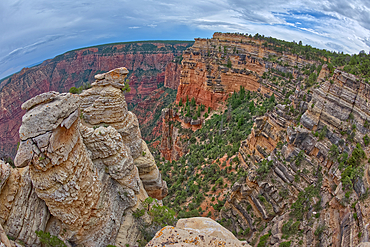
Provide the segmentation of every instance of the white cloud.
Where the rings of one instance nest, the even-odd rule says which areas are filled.
[[[196,37],[209,37],[213,31],[252,33],[258,33],[286,40],[301,40],[306,44],[331,50],[343,50],[344,52],[357,53],[361,50],[370,51],[370,1],[366,0],[297,0],[191,0],[186,1],[174,0],[143,0],[131,1],[127,0],[89,1],[62,0],[58,1],[38,0],[27,1],[1,0],[0,5],[0,56],[0,77],[7,76],[10,72],[16,72],[10,68],[20,68],[52,57],[68,50],[96,44],[112,42],[136,40],[171,39],[186,39],[190,40]]]

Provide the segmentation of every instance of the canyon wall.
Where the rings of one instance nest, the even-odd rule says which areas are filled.
[[[93,80],[94,75],[98,73],[105,72],[117,67],[124,66],[130,70],[128,77],[131,88],[131,92],[126,94],[126,99],[131,109],[135,111],[135,107],[154,91],[166,84],[171,88],[176,88],[176,81],[178,77],[179,70],[173,61],[175,57],[181,55],[182,51],[194,42],[135,42],[133,43],[128,43],[104,45],[71,51],[46,61],[41,64],[31,68],[25,68],[21,71],[1,81],[0,82],[0,157],[9,156],[14,158],[16,151],[16,144],[19,142],[18,131],[21,124],[21,118],[25,111],[20,108],[21,104],[25,101],[41,93],[49,91],[66,92],[73,86],[78,87],[84,85]],[[149,127],[154,128],[157,123],[151,123]]]
[[[128,110],[124,94],[124,82],[129,70],[125,68],[118,68],[103,74],[97,74],[91,88],[78,95],[51,91],[34,97],[22,104],[22,109],[26,111],[19,132],[21,141],[14,161],[17,169],[1,161],[0,179],[0,222],[10,239],[20,241],[28,246],[41,246],[35,231],[47,231],[63,240],[68,245],[104,246],[111,245],[122,246],[126,244],[135,245],[140,236],[139,226],[132,214],[137,209],[142,209],[141,203],[149,196],[160,199],[167,195],[167,185],[162,179],[153,157],[141,135],[136,115]]]
[[[266,235],[269,245],[276,245],[289,239],[292,245],[315,246],[356,246],[361,242],[368,242],[368,226],[370,222],[368,204],[370,200],[367,193],[370,185],[369,174],[369,164],[366,158],[370,155],[370,150],[364,136],[370,133],[369,127],[364,123],[370,121],[369,102],[370,98],[369,85],[354,76],[336,69],[332,75],[325,79],[319,87],[313,90],[311,97],[305,97],[306,91],[298,90],[288,98],[292,101],[287,105],[277,105],[273,111],[254,119],[255,124],[251,134],[241,144],[238,156],[247,175],[234,184],[226,203],[218,219],[228,223],[228,228],[236,232],[242,232],[248,229],[248,241],[256,243],[261,235]],[[291,107],[294,107],[301,116],[298,125]],[[357,159],[354,163],[347,163],[341,158],[344,153],[348,153],[349,161]],[[258,230],[256,226],[261,220],[265,222],[265,228]],[[357,173],[347,173],[353,168],[364,171]]]
[[[305,60],[299,56],[293,55],[287,52],[279,53],[264,46],[264,41],[253,38],[245,35],[235,34],[215,33],[211,39],[195,39],[194,45],[183,52],[183,56],[180,81],[176,99],[177,104],[180,100],[185,101],[187,96],[190,99],[194,97],[197,103],[216,109],[220,103],[224,102],[230,93],[239,90],[241,86],[250,91],[256,91],[266,94],[276,93],[276,87],[268,81],[263,79],[263,74],[267,69],[272,68],[290,73],[296,78],[298,74],[298,68],[313,62]],[[269,61],[273,57],[280,57],[282,65]]]
[[[298,77],[302,76],[300,69],[306,66],[315,63],[314,61],[306,60],[299,56],[293,55],[287,51],[280,53],[265,46],[264,41],[244,35],[236,34],[215,33],[211,39],[195,39],[195,43],[184,51],[182,56],[180,82],[177,92],[176,99],[176,104],[180,104],[180,99],[185,105],[186,99],[190,101],[193,97],[197,105],[203,104],[206,108],[210,107],[214,110],[225,104],[225,102],[231,93],[239,91],[242,86],[246,90],[258,92],[264,95],[270,95],[274,94],[279,100],[285,97],[284,93],[281,88],[266,77],[266,72],[275,75],[282,73],[291,75],[292,83],[285,85],[286,91],[294,91],[297,85]],[[204,120],[204,118],[193,119],[179,114],[180,109],[175,113],[178,117],[168,118],[163,118],[161,148],[160,150],[163,157],[168,160],[177,160],[187,151],[183,148],[187,146],[185,143],[181,144],[181,139],[178,135],[178,129],[168,124],[169,121],[180,122],[182,127],[195,130],[199,128]]]

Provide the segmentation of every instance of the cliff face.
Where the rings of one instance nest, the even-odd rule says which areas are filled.
[[[180,83],[181,65],[182,64],[171,62],[167,64],[165,72],[165,77],[164,86],[168,88],[170,88],[174,90],[177,90]]]
[[[288,52],[279,53],[265,46],[263,41],[248,36],[236,34],[231,34],[215,33],[212,39],[195,39],[194,45],[186,49],[183,53],[183,58],[181,68],[180,84],[179,84],[176,97],[176,104],[183,103],[194,98],[197,105],[203,105],[207,108],[217,109],[224,104],[229,95],[235,91],[239,91],[241,87],[253,92],[258,92],[264,95],[270,95],[274,94],[279,99],[284,98],[287,91],[295,90],[294,83],[298,81],[298,77],[302,76],[301,69],[308,65],[316,63],[314,61],[306,60],[299,56],[293,55]],[[177,160],[185,151],[180,151],[185,144],[182,144],[176,133],[178,133],[164,120],[162,130],[162,141],[161,152],[164,157],[169,160]],[[186,117],[177,113],[178,117],[170,120],[180,122],[183,127],[195,130],[200,128],[204,119],[200,118],[193,120],[192,116]],[[282,73],[290,76],[293,83],[287,83],[283,87],[287,90],[283,91],[281,86],[266,77],[267,72],[276,77]],[[168,67],[175,66],[169,63]],[[322,73],[322,79],[326,73]],[[183,107],[184,113],[187,107]]]
[[[302,100],[303,91],[297,90],[294,96],[290,97],[292,106],[302,115],[299,125],[295,124],[290,106],[279,105],[271,112],[255,119],[254,127],[247,140],[243,141],[239,150],[239,157],[247,175],[234,184],[230,195],[219,218],[229,222],[229,229],[240,233],[245,229],[250,228],[249,241],[256,241],[258,237],[267,234],[270,245],[278,244],[288,239],[295,245],[300,243],[304,246],[356,246],[361,242],[369,241],[368,237],[369,211],[368,213],[369,164],[365,156],[369,157],[370,150],[365,141],[364,136],[370,134],[369,127],[364,123],[370,120],[368,101],[370,100],[369,85],[364,83],[360,79],[341,71],[337,70],[317,88],[313,90],[312,99],[308,102]],[[258,230],[256,226],[261,219],[266,222],[265,229]],[[354,174],[352,168],[364,171]],[[348,162],[343,158],[345,153],[348,155]]]
[[[128,77],[130,81],[131,92],[126,95],[126,99],[131,108],[134,108],[154,90],[164,85],[165,82],[170,87],[175,88],[176,82],[171,81],[177,79],[179,71],[175,66],[167,66],[174,58],[182,53],[192,42],[175,42],[161,43],[140,42],[136,43],[127,43],[110,45],[106,45],[78,50],[69,52],[46,61],[39,65],[31,68],[25,68],[20,72],[0,82],[0,156],[9,156],[14,157],[16,150],[16,145],[19,140],[18,135],[18,131],[21,124],[21,118],[25,111],[20,108],[21,103],[41,93],[52,91],[65,92],[74,86],[78,87],[92,80],[95,74],[107,71],[117,67],[124,66],[130,70]]]
[[[139,236],[139,229],[132,215],[133,209],[142,208],[141,203],[149,196],[161,199],[167,194],[167,187],[160,174],[153,157],[142,139],[137,118],[133,113],[129,111],[122,90],[124,80],[128,73],[127,68],[118,68],[107,73],[96,75],[96,79],[91,88],[78,95],[67,93],[48,92],[34,97],[23,104],[21,109],[26,110],[19,133],[21,140],[14,164],[19,168],[12,168],[7,164],[1,162],[0,222],[8,236],[22,241],[27,245],[37,246],[39,241],[35,234],[36,230],[47,231],[70,244],[80,244],[91,246],[134,244]],[[126,223],[130,222],[131,230],[127,232]]]
[[[212,39],[195,39],[194,45],[183,52],[183,57],[180,82],[177,93],[176,102],[185,101],[187,96],[190,99],[194,97],[197,103],[216,109],[220,103],[225,101],[229,94],[235,91],[239,91],[241,85],[248,91],[258,91],[264,94],[271,94],[276,87],[266,80],[262,78],[264,72],[269,68],[273,68],[279,71],[289,72],[296,78],[298,71],[292,67],[299,68],[311,62],[302,59],[301,57],[288,54],[281,54],[269,49],[264,46],[262,41],[242,35],[232,34],[215,33]],[[284,66],[270,61],[272,57],[281,57],[281,61]]]
[[[170,161],[177,160],[185,154],[188,150],[188,143],[181,139],[188,139],[188,135],[187,137],[186,134],[180,133],[180,126],[174,126],[175,123],[181,122],[178,115],[174,110],[170,108],[162,109],[162,135],[161,144],[159,150],[164,158]]]

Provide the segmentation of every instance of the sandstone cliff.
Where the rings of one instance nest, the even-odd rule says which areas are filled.
[[[287,52],[280,53],[268,48],[263,45],[264,41],[250,37],[246,35],[234,34],[215,33],[211,39],[195,39],[194,45],[183,52],[183,56],[180,82],[175,103],[179,103],[181,98],[184,102],[187,96],[190,99],[194,97],[197,103],[216,109],[220,103],[224,102],[231,92],[238,91],[242,85],[246,90],[270,94],[272,93],[279,94],[276,86],[269,81],[263,79],[263,74],[269,69],[274,69],[285,73],[289,73],[296,77],[300,74],[298,69],[313,62]],[[279,57],[279,62],[270,58]]]
[[[181,68],[180,84],[178,88],[176,99],[176,104],[194,99],[198,106],[203,105],[207,108],[218,109],[223,109],[227,98],[233,93],[243,87],[245,90],[257,92],[268,96],[273,94],[279,99],[284,99],[286,94],[290,91],[294,91],[297,86],[305,76],[302,72],[303,68],[318,63],[315,61],[309,60],[297,55],[293,55],[290,50],[278,52],[273,47],[269,47],[264,40],[240,34],[231,34],[215,33],[211,39],[195,39],[194,45],[186,49],[183,53],[183,58]],[[163,122],[161,154],[168,160],[177,160],[186,152],[182,151],[179,154],[180,147],[185,146],[185,143],[180,143],[180,139],[170,125],[166,124],[166,119],[164,118]],[[193,116],[184,117],[180,112],[186,111],[186,106],[179,106],[177,113],[178,117],[169,121],[178,121],[185,128],[196,130],[200,128],[203,122],[204,118],[191,119]],[[290,80],[283,86],[273,79],[279,78],[282,74]],[[324,77],[326,73],[323,72],[320,78]],[[171,136],[174,132],[176,136]],[[172,129],[165,129],[168,127]]]
[[[104,45],[71,51],[46,61],[41,64],[31,68],[25,68],[20,72],[0,81],[0,157],[6,156],[15,157],[16,149],[16,145],[19,140],[18,131],[21,124],[21,118],[25,112],[20,106],[25,101],[39,94],[49,91],[66,92],[73,86],[79,87],[93,80],[94,75],[100,73],[108,71],[117,67],[124,66],[130,70],[128,77],[130,81],[131,92],[126,94],[126,99],[132,109],[136,112],[135,107],[154,91],[166,84],[171,88],[176,89],[177,82],[172,80],[177,80],[180,71],[176,68],[176,64],[172,62],[176,56],[181,55],[182,51],[193,42],[132,42],[130,43]],[[146,126],[152,129],[158,123],[151,123]],[[158,136],[148,134],[148,139],[153,139]]]
[[[47,231],[63,240],[67,245],[104,246],[110,244],[120,246],[127,244],[135,244],[140,234],[137,224],[132,215],[133,210],[142,207],[140,203],[150,196],[161,199],[167,194],[167,187],[161,176],[152,156],[141,136],[137,117],[127,109],[123,88],[123,82],[128,73],[127,68],[119,68],[96,76],[91,89],[85,91],[80,95],[52,92],[43,93],[27,101],[22,105],[22,109],[26,110],[19,133],[21,140],[14,164],[19,168],[12,168],[7,164],[1,162],[0,223],[9,237],[21,241],[27,245],[38,246],[39,241],[35,234],[36,230]],[[127,231],[127,224],[132,228]]]

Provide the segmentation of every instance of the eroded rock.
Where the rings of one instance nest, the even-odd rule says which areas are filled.
[[[194,218],[183,219],[179,220],[175,227],[167,226],[158,232],[154,237],[145,247],[164,246],[199,246],[203,247],[210,246],[231,246],[235,247],[240,246],[251,246],[244,241],[239,241],[232,233],[222,226],[213,220],[209,218],[198,217]]]
[[[28,245],[40,243],[35,234],[36,230],[48,230],[68,244],[79,244],[87,246],[103,246],[114,244],[117,236],[136,236],[131,234],[119,234],[124,219],[123,214],[129,209],[138,208],[148,195],[161,199],[167,194],[167,187],[161,176],[145,143],[141,138],[137,117],[127,110],[127,105],[121,89],[128,72],[126,68],[119,68],[98,76],[92,88],[79,95],[51,92],[36,97],[26,102],[24,109],[28,110],[24,116],[20,130],[21,141],[15,161],[16,166],[25,168],[12,169],[5,163],[0,164],[1,189],[0,198],[0,222],[4,227],[6,233],[16,239],[21,240]],[[134,244],[137,240],[130,237],[129,242]],[[141,180],[138,167],[141,169]]]

